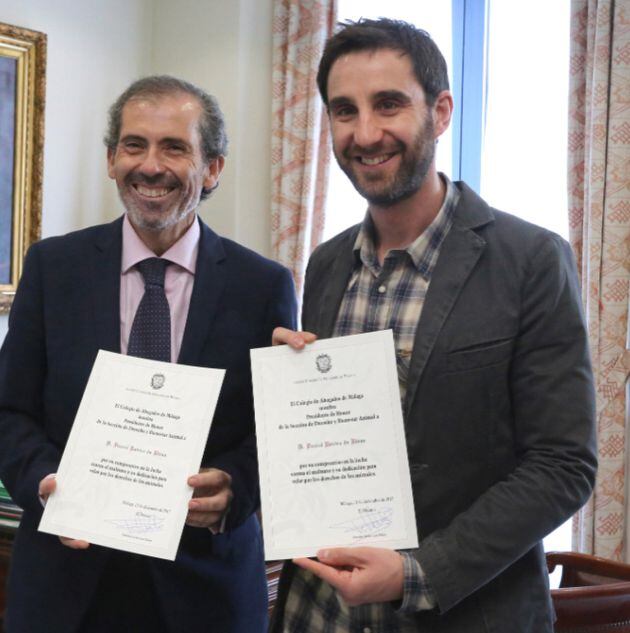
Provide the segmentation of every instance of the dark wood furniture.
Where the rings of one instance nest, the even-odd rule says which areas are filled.
[[[584,554],[569,552],[551,552],[546,554],[548,570],[550,574],[558,564],[563,568],[560,587],[551,591],[552,598],[557,618],[555,629],[556,633],[630,633],[630,565]]]

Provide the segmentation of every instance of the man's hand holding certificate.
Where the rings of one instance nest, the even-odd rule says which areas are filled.
[[[252,362],[266,559],[312,556],[323,548],[369,545],[392,550],[417,547],[417,537],[391,330],[314,342],[297,351],[287,346],[252,350]]]
[[[207,517],[216,518],[206,500],[194,499],[189,503],[194,487],[211,494],[213,490],[227,490],[223,478],[229,476],[221,471],[211,470],[189,477],[198,470],[225,371],[159,362],[101,351],[96,360],[59,467],[56,492],[49,496],[39,530],[82,541],[173,560],[187,516],[190,524],[206,527]]]

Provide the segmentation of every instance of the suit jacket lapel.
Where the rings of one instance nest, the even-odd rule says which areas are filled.
[[[120,286],[122,235],[122,216],[112,223],[100,228],[93,245],[94,256],[90,272],[94,312],[93,325],[97,348],[120,353]]]
[[[354,257],[353,247],[359,227],[350,232],[331,264],[331,269],[325,273],[330,276],[323,283],[324,289],[320,302],[318,317],[315,330],[321,338],[328,338],[332,335],[338,312],[354,265]]]
[[[411,356],[404,410],[406,418],[414,399],[423,372],[441,329],[464,285],[485,247],[485,240],[472,229],[493,221],[493,216],[486,203],[463,183],[456,183],[461,192],[459,201],[455,209],[453,225],[442,245],[437,264],[433,272],[420,319],[415,334],[413,351]]]
[[[406,415],[412,403],[424,368],[444,323],[469,275],[483,251],[485,242],[472,231],[462,230],[453,226],[442,246],[438,262],[433,272],[420,319],[416,330],[409,371],[407,390],[404,409]]]
[[[219,302],[226,282],[226,270],[222,262],[227,258],[220,238],[199,219],[201,232],[194,284],[185,328],[178,363],[192,365],[198,364],[204,342],[207,338],[210,326],[214,319],[219,306]]]

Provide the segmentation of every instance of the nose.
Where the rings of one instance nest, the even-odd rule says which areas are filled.
[[[142,162],[139,167],[139,171],[144,174],[150,176],[156,175],[164,172],[164,168],[158,148],[152,147],[148,147],[144,155]]]
[[[382,138],[383,134],[382,128],[378,124],[371,112],[364,112],[359,115],[356,120],[356,126],[354,132],[354,138],[355,144],[363,148],[368,148],[380,142]]]

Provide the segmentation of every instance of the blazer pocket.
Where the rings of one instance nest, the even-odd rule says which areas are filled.
[[[509,361],[513,348],[514,338],[507,338],[482,342],[455,350],[450,351],[447,355],[446,362],[446,371],[450,373],[487,367]]]

